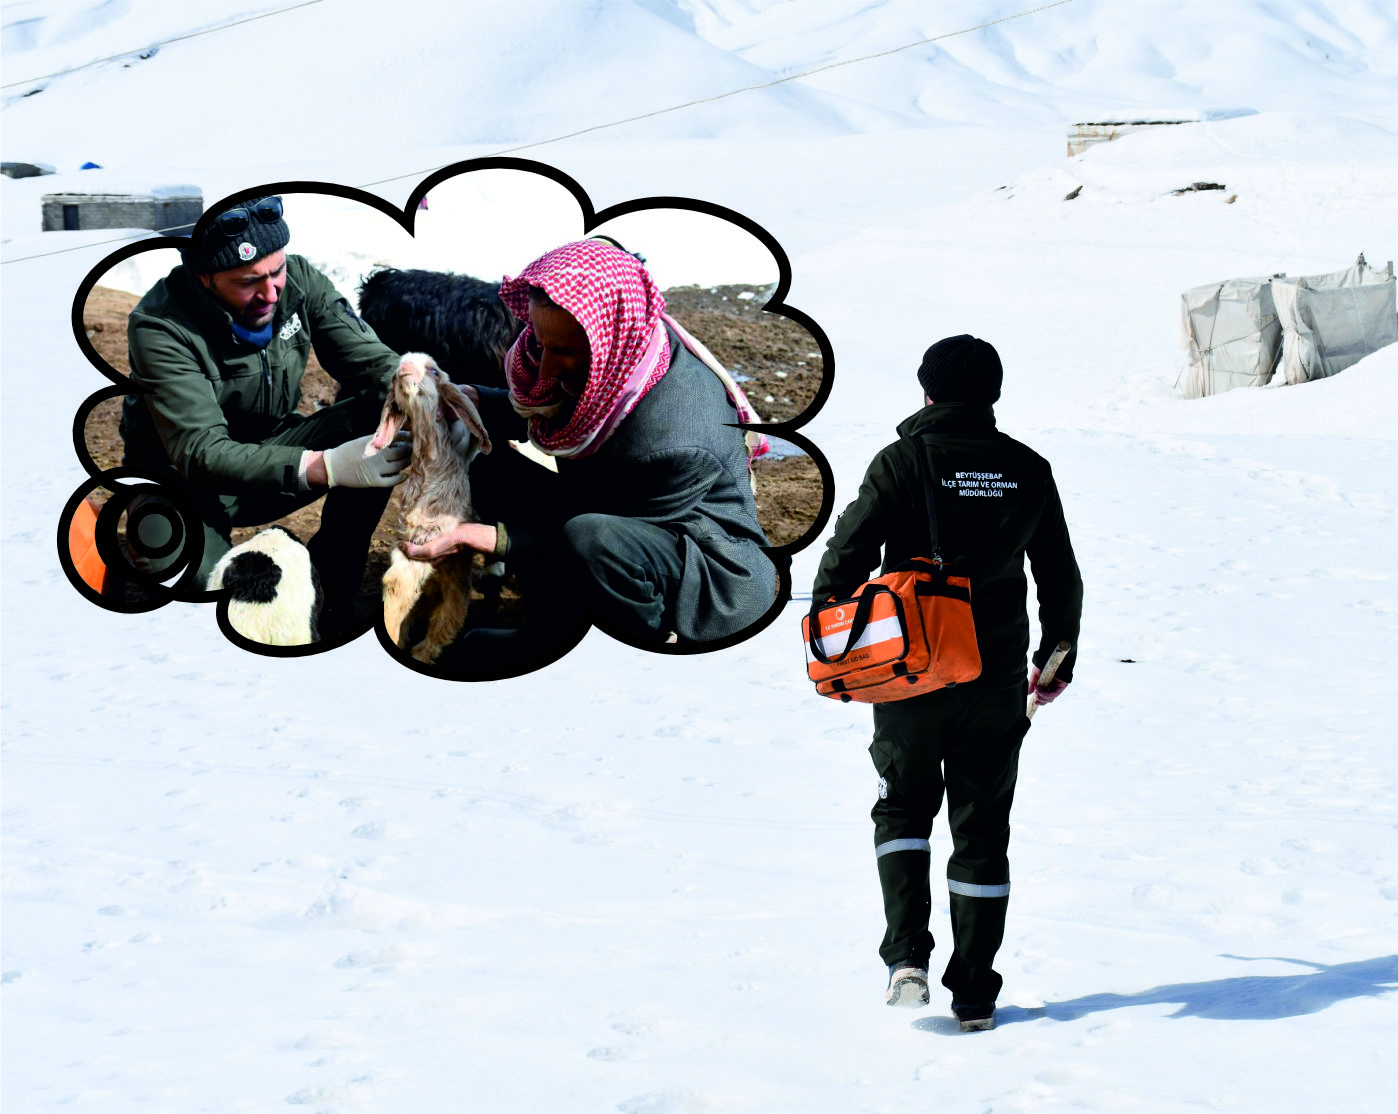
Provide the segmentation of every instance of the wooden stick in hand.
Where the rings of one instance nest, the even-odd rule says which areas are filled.
[[[1047,688],[1053,683],[1057,670],[1071,650],[1071,644],[1066,641],[1061,641],[1049,657],[1036,683],[1036,688]],[[1031,692],[1028,697],[1026,712],[1026,716],[1032,719],[1038,706],[1037,692]]]

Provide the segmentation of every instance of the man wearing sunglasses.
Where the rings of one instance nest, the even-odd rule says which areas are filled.
[[[384,345],[327,278],[302,257],[285,253],[290,236],[279,196],[240,202],[218,214],[181,254],[183,262],[147,293],[127,319],[131,377],[140,389],[126,396],[121,421],[125,465],[156,472],[174,470],[194,496],[204,525],[199,584],[230,546],[233,527],[269,523],[325,495],[320,528],[308,545],[326,597],[321,630],[332,637],[350,622],[372,535],[393,487],[404,478],[412,446],[404,439],[373,455],[364,455],[400,357]],[[182,546],[169,553],[174,529],[165,515],[140,515],[139,537],[127,539],[144,570],[158,574],[180,561]],[[302,380],[311,351],[340,386],[336,402],[307,417],[297,412]]]

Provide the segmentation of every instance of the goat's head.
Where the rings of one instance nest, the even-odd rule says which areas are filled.
[[[409,428],[412,432],[414,457],[427,461],[435,460],[438,452],[454,448],[467,463],[478,452],[490,452],[491,444],[477,409],[468,396],[452,382],[431,357],[421,352],[404,354],[389,389],[379,426],[371,443],[371,451],[378,451],[387,446],[400,429]],[[458,421],[464,426],[464,432],[453,428]]]

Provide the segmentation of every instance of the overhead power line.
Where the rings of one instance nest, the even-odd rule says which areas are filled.
[[[910,49],[978,31],[1005,22],[1022,18],[1070,3],[1075,0],[1054,0],[1049,3],[998,18],[970,27],[922,39],[885,50],[816,67],[766,82],[742,87],[648,112],[588,127],[549,138],[496,151],[493,155],[504,155],[535,148],[594,132],[720,100],[743,93],[769,88],[841,67],[884,57]],[[15,258],[3,261],[4,265],[117,243],[130,242],[141,237],[125,236]],[[358,184],[355,188],[366,189],[406,179],[422,177],[451,164],[441,164],[370,182]],[[213,28],[181,37],[185,39],[223,29]],[[285,8],[251,19],[263,18],[293,9]],[[323,0],[308,0],[293,7],[303,7]],[[176,231],[172,228],[153,231],[152,235]],[[173,38],[167,42],[181,41]]]
[[[32,84],[72,73],[108,62],[123,59],[139,53],[155,50],[162,46],[222,31],[240,25],[282,14],[286,12],[323,2],[323,0],[304,0],[304,2],[240,19],[223,24],[148,44],[114,55],[94,60],[51,73],[0,85],[0,90]]]
[[[985,22],[975,26],[922,39],[889,49],[816,67],[770,81],[747,86],[621,119],[591,126],[549,138],[496,151],[495,155],[506,155],[561,141],[597,131],[666,114],[702,104],[710,103],[743,93],[765,89],[845,66],[867,61],[987,28],[996,24],[1024,17],[1069,3],[1074,0],[1055,0],[1040,6]],[[365,188],[419,176],[441,168],[433,167],[365,184]]]

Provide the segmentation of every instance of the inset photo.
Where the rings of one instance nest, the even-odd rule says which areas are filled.
[[[346,272],[339,259],[298,254],[292,237],[300,200],[306,227],[321,229],[335,220],[325,198],[271,194],[232,202],[202,220],[199,235],[171,249],[169,238],[135,250],[95,277],[80,308],[82,336],[108,376],[129,389],[105,394],[85,412],[80,447],[93,474],[105,481],[86,496],[88,505],[106,509],[91,522],[96,550],[105,560],[99,595],[120,610],[148,610],[172,599],[211,599],[221,592],[220,619],[229,634],[253,648],[302,653],[339,644],[368,630],[377,618],[378,576],[367,561],[389,498],[411,455],[407,444],[367,453],[399,355],[382,344],[354,309],[354,289],[336,285]],[[406,231],[369,209],[367,216],[393,240],[411,242]]]
[[[667,653],[705,652],[748,637],[776,615],[789,590],[787,558],[817,533],[831,502],[823,464],[797,430],[828,392],[829,348],[817,325],[778,301],[790,278],[779,245],[741,216],[685,199],[651,199],[595,216],[577,183],[538,163],[433,176],[400,214],[358,191],[307,183],[216,202],[187,241],[165,239],[122,252],[90,279],[80,309],[84,346],[118,387],[88,401],[79,449],[96,481],[69,527],[90,560],[80,580],[106,607],[146,611],[173,599],[217,599],[224,633],[248,650],[285,655],[332,648],[373,628],[392,656],[411,668],[454,679],[487,679],[532,671],[569,651],[593,625],[630,644]]]

